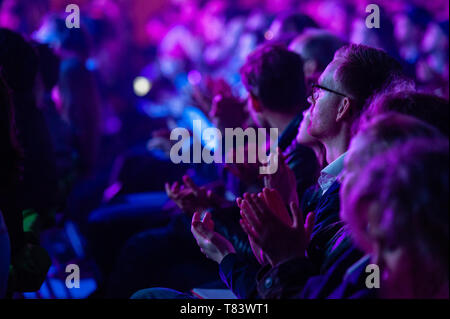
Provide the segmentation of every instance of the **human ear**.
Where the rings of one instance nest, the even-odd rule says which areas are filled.
[[[343,119],[348,116],[350,116],[350,100],[348,97],[344,97],[341,102],[338,108],[338,110],[336,118],[336,122],[337,122]]]

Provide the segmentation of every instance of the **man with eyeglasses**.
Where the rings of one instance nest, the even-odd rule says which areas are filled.
[[[257,277],[259,295],[264,298],[286,298],[294,296],[324,296],[331,292],[334,283],[332,279],[317,284],[317,292],[299,294],[311,276],[333,272],[333,278],[342,278],[347,268],[361,258],[362,254],[351,243],[348,237],[342,234],[342,224],[339,217],[339,176],[343,167],[344,158],[352,136],[352,126],[364,110],[370,97],[382,89],[395,78],[402,77],[401,67],[398,62],[381,50],[361,45],[351,44],[338,49],[333,60],[326,68],[312,88],[311,94],[308,100],[310,104],[310,123],[307,130],[310,135],[318,139],[325,146],[327,166],[321,171],[314,196],[302,199],[304,217],[308,212],[313,211],[315,223],[307,248],[307,257],[295,251],[288,251],[282,247],[285,255],[284,261],[273,267],[262,268]],[[282,243],[284,234],[280,232],[274,240]]]

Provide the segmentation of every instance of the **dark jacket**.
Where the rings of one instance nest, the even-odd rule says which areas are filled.
[[[369,291],[365,286],[365,268],[369,261],[367,258],[363,259],[363,253],[356,249],[347,235],[338,235],[342,240],[327,257],[318,274],[316,267],[309,258],[294,258],[276,267],[272,268],[261,269],[257,276],[257,287],[259,296],[265,299],[275,299],[298,298],[302,299],[347,298],[367,298],[373,296],[373,291]]]
[[[337,245],[337,240],[343,237],[338,232],[344,227],[339,218],[339,193],[340,183],[334,182],[324,195],[320,195],[320,189],[317,187],[307,192],[302,200],[302,206],[305,212],[310,211],[315,211],[315,224],[310,243],[307,249],[309,258],[294,259],[273,268],[268,265],[255,272],[256,267],[246,263],[246,258],[233,254],[226,257],[220,265],[220,271],[221,277],[227,285],[238,297],[247,298],[283,298],[287,296],[298,295],[301,291],[310,277],[317,275],[325,274],[336,261],[349,250],[353,252],[346,257],[346,263],[342,263],[339,269],[344,270],[360,258],[362,254],[352,246],[346,238]]]

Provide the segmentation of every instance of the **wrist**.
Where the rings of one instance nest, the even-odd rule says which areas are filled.
[[[219,256],[218,257],[215,261],[219,264],[223,263],[222,262],[225,258],[226,257],[231,254],[235,253],[237,252],[233,251],[229,250],[230,251],[227,251],[223,253]]]

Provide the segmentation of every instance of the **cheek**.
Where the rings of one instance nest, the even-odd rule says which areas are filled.
[[[328,104],[326,100],[319,100],[315,108],[314,112],[314,116],[311,115],[311,121],[312,125],[317,127],[318,126],[322,127],[322,126],[326,127],[330,121],[330,115],[329,108],[325,106]]]
[[[320,102],[316,102],[311,108],[309,124],[308,126],[312,126],[315,125],[319,117],[320,111]]]
[[[307,127],[309,126],[310,121],[305,118],[301,123],[298,130],[297,137],[297,142],[301,143],[304,142],[311,140],[311,138],[307,131]]]
[[[412,282],[413,278],[411,263],[402,249],[398,249],[393,252],[381,252],[380,257],[380,265],[382,265],[382,285],[385,294],[391,298],[409,298],[411,293],[413,292],[412,286],[413,286]]]
[[[380,257],[382,261],[382,263],[385,267],[387,272],[395,277],[397,273],[398,274],[402,272],[402,269],[404,265],[404,259],[400,250],[397,250],[393,252],[388,251],[388,252],[385,251],[381,252]]]

